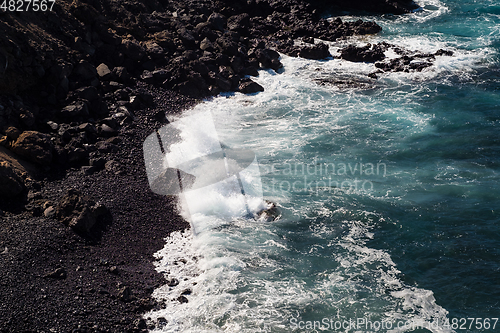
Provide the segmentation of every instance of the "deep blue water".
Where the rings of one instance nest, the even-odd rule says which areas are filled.
[[[245,218],[242,198],[230,193],[225,184],[186,195],[186,214],[197,231],[194,237],[188,233],[173,235],[160,255],[159,270],[179,278],[182,287],[158,289],[158,297],[167,300],[167,309],[147,314],[153,319],[164,316],[168,321],[161,331],[204,332],[368,332],[366,326],[335,329],[326,325],[361,320],[390,323],[392,327],[381,327],[378,332],[500,332],[500,291],[500,3],[493,1],[422,1],[425,10],[404,16],[370,16],[361,18],[376,20],[384,29],[380,35],[331,44],[331,53],[349,42],[367,44],[385,40],[409,49],[430,53],[442,48],[455,52],[452,57],[437,57],[435,64],[420,73],[386,73],[371,81],[365,75],[375,70],[372,64],[355,64],[342,60],[314,61],[283,56],[284,72],[262,71],[257,81],[266,88],[265,92],[252,96],[237,94],[220,97],[197,106],[192,113],[210,111],[217,128],[218,139],[233,147],[249,149],[257,154],[259,172],[243,176],[243,181],[258,188],[247,197],[249,209],[258,210],[260,185],[265,198],[278,203],[283,211],[279,221],[268,223]],[[318,80],[327,78],[365,82],[362,87],[317,84]],[[193,290],[188,303],[180,305],[175,300],[179,292],[188,287]],[[463,324],[462,318],[483,318],[461,330],[444,322]],[[187,143],[188,149],[202,151],[204,136],[198,133],[199,139]],[[429,329],[397,328],[397,323],[420,322]],[[195,124],[191,123],[185,129],[187,138],[196,136]],[[172,265],[178,258],[189,258],[184,266]],[[315,321],[323,323],[315,329],[305,326]],[[346,15],[345,20],[360,18]]]

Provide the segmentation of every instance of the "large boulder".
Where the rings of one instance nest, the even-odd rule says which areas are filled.
[[[331,57],[329,50],[327,45],[323,43],[319,43],[312,46],[304,46],[300,47],[300,51],[299,51],[298,55],[303,58],[310,59],[319,60]]]
[[[19,155],[24,157],[30,161],[43,165],[47,165],[52,162],[54,146],[50,139],[50,136],[39,132],[33,131],[26,131],[21,134],[16,141],[12,144],[12,151]]]

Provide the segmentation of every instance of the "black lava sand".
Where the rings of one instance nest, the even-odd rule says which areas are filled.
[[[149,191],[142,153],[142,144],[145,138],[161,125],[154,116],[157,110],[148,110],[132,125],[122,131],[122,142],[118,144],[119,150],[112,158],[120,164],[118,176],[114,171],[103,170],[93,175],[86,175],[79,169],[70,170],[65,178],[40,181],[40,191],[29,196],[57,201],[72,187],[102,202],[112,213],[103,217],[101,230],[93,230],[91,237],[80,237],[69,228],[53,218],[33,217],[32,212],[24,212],[18,215],[5,213],[0,219],[0,332],[113,332],[140,331],[144,324],[139,319],[144,312],[158,305],[150,297],[153,289],[165,283],[163,277],[155,271],[152,263],[154,253],[163,247],[165,238],[170,232],[188,227],[187,223],[175,213],[175,202],[170,198],[157,195]],[[190,100],[167,91],[162,99],[170,101],[168,105],[160,104],[164,112],[177,112],[192,104]],[[61,276],[44,277],[62,267]]]

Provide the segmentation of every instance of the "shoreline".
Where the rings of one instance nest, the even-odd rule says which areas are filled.
[[[89,237],[82,237],[54,218],[47,218],[40,212],[26,211],[19,214],[6,213],[2,218],[0,244],[2,277],[0,294],[2,317],[0,321],[0,332],[24,331],[29,332],[48,332],[52,329],[57,332],[134,332],[143,328],[142,313],[159,306],[151,296],[153,290],[166,282],[162,274],[156,272],[153,262],[153,254],[164,247],[164,239],[173,231],[188,228],[189,224],[176,213],[175,200],[152,193],[149,189],[142,156],[142,141],[158,124],[146,120],[148,115],[142,115],[133,130],[122,135],[123,141],[118,144],[119,152],[112,155],[113,160],[119,163],[119,174],[106,170],[88,176],[79,169],[68,170],[64,178],[40,182],[40,191],[29,191],[34,201],[56,202],[71,188],[78,189],[84,195],[89,195],[107,207],[109,214],[102,219]],[[191,103],[180,96],[180,101],[167,107],[172,110],[188,107]],[[64,276],[47,276],[61,268]]]
[[[201,98],[216,95],[222,91],[256,92],[264,89],[247,77],[262,68],[280,69],[279,52],[314,59],[322,59],[330,56],[325,44],[311,42],[310,37],[332,40],[358,34],[370,34],[380,31],[375,22],[336,22],[332,25],[319,17],[314,2],[286,1],[287,5],[304,14],[287,18],[289,27],[279,17],[289,8],[276,1],[265,2],[265,13],[256,12],[255,2],[241,8],[207,2],[203,8],[190,3],[171,5],[177,8],[164,8],[157,2],[152,0],[140,4],[124,1],[112,5],[109,1],[91,1],[56,5],[56,10],[45,19],[30,13],[2,13],[7,36],[0,40],[0,52],[6,63],[0,75],[0,142],[23,166],[19,168],[8,166],[17,176],[10,174],[9,182],[22,187],[17,194],[2,196],[0,204],[0,268],[4,273],[0,279],[0,332],[142,332],[148,328],[141,314],[161,306],[150,297],[154,289],[166,283],[165,277],[154,269],[153,254],[162,248],[168,233],[190,227],[176,212],[174,199],[156,195],[149,190],[142,153],[143,140],[165,123],[164,114],[177,114],[199,102]],[[104,212],[84,216],[84,227],[69,225],[83,211],[75,206],[67,217],[62,212],[64,199],[70,189],[77,189],[76,199],[80,202],[104,206]],[[27,132],[43,133],[19,158],[20,138]],[[373,55],[379,51],[359,48],[350,53]],[[33,154],[37,145],[49,147],[40,155]],[[290,42],[302,38],[304,45],[296,46]],[[37,29],[26,27],[31,20],[37,24]],[[267,22],[260,14],[273,18]],[[244,28],[251,23],[247,36]],[[165,30],[172,34],[161,36]]]

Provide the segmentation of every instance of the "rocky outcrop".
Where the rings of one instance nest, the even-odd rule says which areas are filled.
[[[300,47],[298,47],[298,56],[303,58],[310,59],[319,60],[331,57],[329,50],[327,45],[323,43],[319,43],[312,46],[305,45]]]
[[[376,44],[374,45],[368,44],[362,47],[358,47],[354,45],[350,45],[340,50],[341,55],[339,56],[343,59],[354,62],[372,62],[379,61],[385,59],[384,51],[387,49],[383,47],[382,48],[381,44]]]
[[[27,131],[22,133],[12,145],[12,151],[24,157],[33,162],[43,165],[49,165],[52,161],[54,146],[51,141],[49,136],[45,134],[39,132],[33,131]]]
[[[99,217],[107,213],[107,210],[105,206],[95,201],[88,197],[82,195],[79,191],[73,189],[68,191],[66,195],[60,200],[56,208],[55,215],[57,219],[77,232],[83,234],[88,234],[97,222]]]
[[[377,1],[369,0],[343,0],[331,1],[309,0],[307,1],[324,10],[340,10],[344,11],[346,10],[366,12],[379,13],[406,14],[420,7],[413,0],[381,0]]]
[[[381,42],[373,45],[369,44],[362,46],[350,45],[339,50],[340,55],[339,58],[354,62],[364,62],[373,63],[379,72],[370,73],[369,76],[376,79],[378,73],[389,72],[418,72],[433,65],[434,60],[439,56],[454,56],[452,51],[440,49],[434,53],[425,53],[410,50],[385,42]],[[393,58],[387,58],[384,53],[390,49],[399,56]]]

